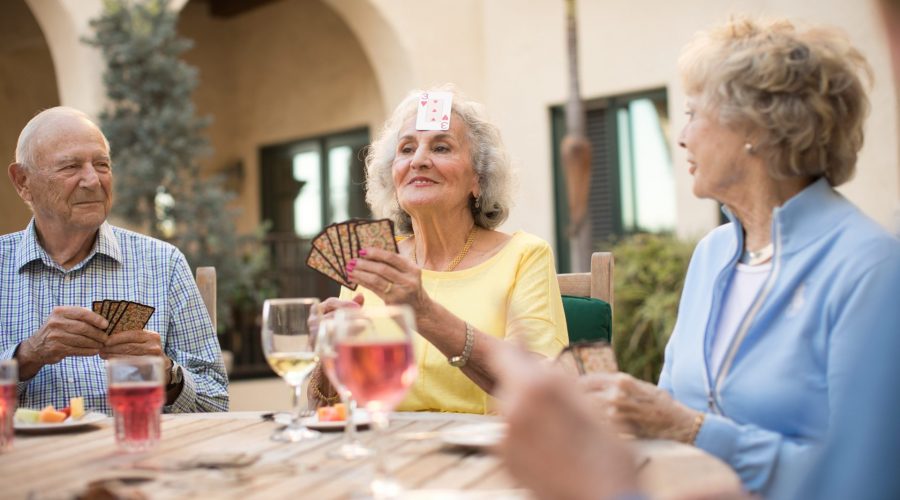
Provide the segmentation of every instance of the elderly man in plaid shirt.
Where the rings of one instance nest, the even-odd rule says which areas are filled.
[[[58,107],[41,112],[26,125],[18,139],[15,162],[7,170],[17,192],[34,213],[31,223],[21,232],[0,236],[0,359],[17,358],[19,365],[19,402],[22,407],[67,406],[70,397],[83,396],[88,408],[109,413],[103,360],[124,355],[160,356],[166,362],[166,412],[228,411],[227,381],[217,338],[184,255],[170,244],[107,224],[106,219],[112,203],[112,164],[107,139],[86,114],[72,108]],[[130,300],[156,308],[146,329],[106,335],[107,320],[90,310],[93,300]]]

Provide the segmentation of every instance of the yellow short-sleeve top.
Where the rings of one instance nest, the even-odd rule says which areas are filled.
[[[516,339],[531,350],[549,357],[557,355],[568,342],[567,330],[552,250],[547,242],[525,232],[516,232],[501,250],[487,260],[471,268],[450,272],[422,271],[423,286],[431,298],[479,330],[500,339]],[[405,399],[397,409],[401,411],[447,411],[485,414],[491,409],[490,397],[457,368],[450,366],[446,356],[421,336],[416,333],[414,343],[419,374]],[[365,295],[364,306],[384,304],[380,297],[360,286],[356,292],[342,288],[341,298],[348,300],[357,292]]]

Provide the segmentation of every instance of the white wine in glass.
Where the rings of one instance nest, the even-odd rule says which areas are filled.
[[[265,357],[270,367],[294,389],[295,397],[291,424],[273,434],[272,439],[278,441],[293,442],[320,437],[319,433],[305,427],[301,421],[302,403],[302,387],[317,362],[314,333],[318,327],[320,312],[320,301],[315,298],[292,298],[288,299],[271,299],[264,302],[263,308],[261,340]]]

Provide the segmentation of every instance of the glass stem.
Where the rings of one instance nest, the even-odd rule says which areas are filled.
[[[302,382],[294,387],[294,405],[292,419],[292,427],[299,427],[301,426],[300,422],[301,416],[303,412],[302,401],[303,384]]]
[[[356,425],[354,420],[354,416],[356,409],[356,403],[348,391],[344,395],[344,402],[346,409],[346,423],[344,431],[343,441],[345,447],[353,445],[356,441]]]
[[[376,478],[380,478],[380,481],[393,482],[388,472],[385,460],[385,449],[384,437],[389,424],[387,413],[382,411],[370,411],[372,422],[375,428],[375,452],[376,456],[375,465]]]

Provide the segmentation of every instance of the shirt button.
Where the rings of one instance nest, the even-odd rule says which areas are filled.
[[[70,274],[66,274],[65,277],[65,281],[71,281],[72,277],[72,275]]]

